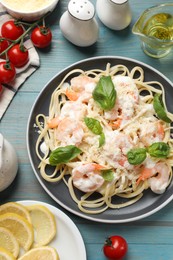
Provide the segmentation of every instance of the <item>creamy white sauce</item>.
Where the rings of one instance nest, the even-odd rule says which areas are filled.
[[[3,2],[10,8],[11,8],[18,11],[24,11],[22,12],[32,11],[30,12],[35,11],[41,9],[47,6],[55,0],[26,0],[28,1],[24,0],[4,0]]]
[[[48,148],[45,142],[43,142],[42,144],[41,142],[40,149],[43,154],[46,154],[48,150]]]

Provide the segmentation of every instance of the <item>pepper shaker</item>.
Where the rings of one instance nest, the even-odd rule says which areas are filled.
[[[61,16],[60,21],[60,28],[64,37],[75,45],[82,47],[90,46],[96,42],[98,37],[99,31],[98,25],[96,20],[94,16],[95,16],[95,9],[93,5],[90,1],[86,0],[71,0],[68,5],[68,10]]]
[[[121,30],[125,28],[130,24],[132,17],[130,6],[128,0],[97,0],[96,4],[96,8],[97,14],[102,23],[109,28],[115,30]]]

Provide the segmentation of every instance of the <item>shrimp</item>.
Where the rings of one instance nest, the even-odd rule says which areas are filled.
[[[67,101],[63,106],[61,110],[61,113],[60,117],[63,118],[68,117],[72,119],[79,120],[83,119],[86,115],[87,111],[87,106],[84,104],[80,102]]]
[[[72,101],[77,101],[79,97],[79,93],[76,92],[67,88],[65,93],[69,100]]]
[[[154,169],[156,168],[152,167],[154,168],[143,168],[141,172],[140,171],[140,176],[137,181],[136,184],[138,185],[141,181],[145,181],[145,180],[150,178],[155,174],[155,170]]]
[[[68,117],[74,120],[80,120],[84,118],[87,112],[87,108],[86,105],[80,102],[77,102],[67,101],[63,106],[61,109],[61,113],[60,115],[48,120],[47,124],[48,128],[57,128],[62,119]]]
[[[160,162],[158,163],[156,163],[155,166],[154,166],[150,168],[143,168],[142,172],[141,170],[141,175],[137,181],[137,185],[142,181],[144,181],[148,179],[148,182],[151,189],[154,193],[161,194],[165,192],[165,190],[169,183],[169,168],[166,163]]]
[[[164,137],[164,129],[163,125],[159,122],[158,121],[154,121],[152,122],[143,122],[145,123],[140,126],[139,134],[139,138],[142,143],[146,146],[148,146],[155,142],[158,142],[163,141]]]
[[[117,125],[117,119],[118,121],[118,127],[123,124],[127,122],[126,121],[131,119],[135,112],[135,107],[138,102],[139,98],[139,93],[137,88],[134,82],[130,77],[118,75],[113,78],[113,82],[115,86],[115,88],[117,92],[117,100],[113,109],[104,113],[104,117],[109,120],[114,121],[113,124]]]
[[[76,146],[80,144],[84,135],[84,132],[82,126],[83,125],[76,121],[75,121],[70,118],[65,118],[61,120],[56,130],[56,137],[61,143],[61,145],[76,145]]]
[[[130,138],[126,135],[122,133],[118,133],[115,129],[115,131],[106,131],[105,129],[105,145],[102,147],[103,151],[100,157],[104,161],[109,163],[112,167],[117,168],[121,167],[130,168],[134,167],[128,163],[127,156],[127,152],[131,149],[133,148],[133,144],[131,143]]]
[[[163,163],[158,163],[155,168],[155,172],[159,174],[158,175],[149,179],[148,181],[151,189],[154,193],[159,194],[160,194],[164,193],[169,183],[169,176],[170,176],[169,172],[169,168],[167,164]]]
[[[66,89],[66,95],[68,99],[72,101],[76,101],[76,100],[80,99],[82,102],[87,103],[92,96],[92,93],[96,85],[95,79],[92,78],[86,75],[80,75],[71,79],[71,87],[70,89]]]
[[[100,188],[103,184],[104,183],[104,179],[101,175],[101,171],[104,167],[98,164],[94,163],[90,163],[82,165],[75,167],[72,171],[72,178],[74,186],[80,190],[84,192],[93,192]]]
[[[131,100],[132,98],[135,103],[138,103],[139,96],[139,92],[137,87],[133,79],[127,76],[118,75],[113,78],[113,82],[118,93],[122,98],[126,96],[128,96]]]
[[[47,124],[48,128],[55,128],[59,125],[60,121],[59,117],[55,117],[53,118],[49,120],[48,120]]]
[[[122,122],[122,119],[121,118],[117,118],[114,122],[110,122],[109,125],[113,130],[116,129],[118,129],[120,126]]]
[[[90,77],[86,75],[80,75],[71,79],[71,86],[74,91],[79,92],[83,92],[81,91],[85,90],[86,86],[90,84],[91,83],[95,83],[95,79]]]

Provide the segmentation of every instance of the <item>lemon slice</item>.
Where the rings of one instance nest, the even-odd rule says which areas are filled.
[[[0,247],[0,260],[15,260],[16,259],[9,251],[2,247]]]
[[[35,230],[35,242],[34,247],[43,246],[48,245],[56,235],[56,224],[54,215],[50,212],[48,208],[42,205],[30,205],[32,206],[27,206],[28,211],[29,210],[31,218],[32,223]]]
[[[34,248],[30,250],[22,256],[19,258],[17,259],[20,260],[39,260],[37,259],[42,260],[59,260],[59,257],[57,251],[53,248],[48,246],[44,246],[42,247]]]
[[[13,234],[12,234],[10,230],[6,229],[7,228],[0,227],[0,243],[1,247],[2,247],[7,250],[11,252],[14,256],[15,257],[17,257],[19,253],[19,244],[17,240]]]
[[[31,223],[31,219],[29,213],[25,207],[25,206],[22,205],[16,202],[9,202],[7,203],[6,203],[0,206],[0,214],[10,213],[14,213],[19,215],[25,218]]]
[[[0,227],[3,227],[9,229],[13,234],[16,238],[19,243],[23,249],[27,251],[31,246],[33,242],[34,238],[34,233],[32,225],[24,218],[14,213],[8,213],[0,215]]]

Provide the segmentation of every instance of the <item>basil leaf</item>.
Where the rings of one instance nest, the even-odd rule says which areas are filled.
[[[98,135],[102,134],[103,129],[99,121],[93,118],[86,117],[85,116],[84,121],[86,125],[89,129],[90,130],[95,134]]]
[[[137,165],[140,164],[145,160],[147,155],[146,150],[145,148],[133,148],[135,149],[131,149],[127,154],[127,158],[129,163],[133,165]]]
[[[95,134],[98,135],[100,135],[99,142],[99,147],[101,147],[105,142],[105,136],[103,132],[103,129],[99,121],[93,118],[86,117],[85,116],[84,121],[86,125],[89,129],[90,130]]]
[[[168,118],[168,117],[165,110],[164,105],[161,98],[161,95],[157,94],[155,94],[153,101],[153,106],[156,113],[158,117],[159,118],[164,121],[168,123],[171,123],[172,122],[170,118]]]
[[[50,165],[55,166],[58,164],[65,163],[66,163],[70,161],[76,157],[76,156],[82,152],[80,149],[73,145],[69,145],[64,147],[59,147],[51,152],[49,159],[49,161]]]
[[[101,174],[104,179],[104,180],[108,181],[112,181],[114,178],[114,174],[113,170],[109,169],[107,170],[101,170]]]
[[[97,102],[98,102],[102,109],[106,110],[107,111],[111,110],[114,107],[116,99],[116,91],[114,85],[110,76],[102,76],[99,81],[92,94],[93,95],[93,99]]]
[[[103,132],[102,132],[99,139],[99,146],[100,148],[103,144],[104,146],[105,140],[105,136]]]
[[[169,145],[163,142],[156,142],[158,143],[154,143],[148,147],[148,152],[150,155],[150,156],[158,158],[165,158],[169,155],[170,151],[170,149]]]

